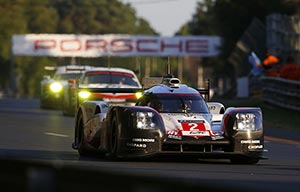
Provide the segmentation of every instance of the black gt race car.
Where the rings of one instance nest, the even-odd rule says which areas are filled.
[[[101,101],[87,101],[82,103],[78,109],[75,122],[75,139],[72,147],[77,150],[81,156],[96,151],[112,159],[144,158],[164,156],[174,156],[195,159],[195,158],[230,159],[232,163],[245,164],[254,164],[258,163],[260,159],[266,159],[264,156],[264,135],[261,108],[250,107],[229,108],[225,109],[221,103],[213,102],[207,102],[199,91],[184,84],[180,84],[180,79],[169,77],[163,79],[162,83],[154,86],[144,91],[143,95],[138,101],[135,106],[110,106],[107,102]]]
[[[76,79],[80,77],[84,70],[91,68],[89,67],[91,66],[81,65],[68,65],[64,66],[60,66],[56,67],[46,66],[45,69],[46,70],[50,71],[55,70],[54,76],[50,77],[49,75],[45,75],[43,79],[40,83],[41,87],[40,102],[40,108],[45,109],[59,109],[61,108],[64,95],[64,91],[68,83],[69,78],[70,79]]]

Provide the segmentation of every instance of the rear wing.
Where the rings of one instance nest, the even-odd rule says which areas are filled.
[[[92,66],[87,66],[81,65],[83,66],[77,65],[67,65],[63,66],[46,66],[45,65],[44,70],[49,71],[56,71],[60,73],[71,71],[76,71],[81,72],[92,68]]]
[[[43,77],[43,79],[48,81],[49,80],[52,78],[55,72],[56,68],[55,66],[44,66],[44,70],[45,70]]]
[[[88,69],[91,69],[91,66],[75,66],[77,67],[73,66],[67,66],[65,67],[66,71],[80,71],[80,72],[84,71]]]
[[[141,92],[144,90],[141,88],[79,88],[80,91],[87,91],[93,93],[134,93]]]
[[[52,71],[56,70],[56,67],[54,66],[46,66],[45,65],[44,70],[48,71]]]

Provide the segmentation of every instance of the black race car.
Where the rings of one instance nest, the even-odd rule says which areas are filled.
[[[166,77],[161,84],[158,84],[144,91],[143,95],[138,101],[135,106],[110,106],[106,101],[87,101],[82,103],[78,109],[76,116],[75,131],[75,139],[73,144],[73,148],[78,150],[80,155],[88,154],[89,152],[96,151],[110,158],[116,159],[125,158],[143,158],[165,156],[170,156],[194,158],[230,159],[232,163],[253,164],[257,163],[261,159],[265,159],[264,154],[264,135],[262,119],[262,113],[260,108],[229,108],[225,109],[221,103],[213,102],[207,102],[200,91],[183,84],[181,84],[179,79],[170,77]]]

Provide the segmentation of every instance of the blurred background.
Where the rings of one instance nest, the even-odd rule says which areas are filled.
[[[195,6],[190,13],[190,9],[179,8],[177,15],[183,14],[191,16],[186,22],[181,24],[172,34],[165,32],[157,26],[154,28],[147,18],[136,9],[153,10],[153,18],[160,12],[153,7],[165,7],[165,14],[159,17],[168,17],[168,13],[172,10],[171,6],[176,0],[93,0],[86,1],[74,0],[0,0],[0,43],[0,89],[2,97],[6,96],[13,97],[38,98],[40,94],[40,83],[46,73],[44,66],[57,66],[73,64],[100,66],[115,66],[124,67],[135,70],[140,79],[151,76],[161,76],[165,74],[166,63],[170,62],[173,75],[182,78],[182,82],[194,87],[201,87],[204,80],[210,79],[214,97],[230,98],[243,97],[263,97],[264,82],[268,82],[269,87],[282,83],[280,90],[284,87],[291,87],[294,91],[299,85],[299,78],[290,80],[297,83],[285,85],[286,81],[262,81],[263,77],[269,76],[282,78],[279,74],[253,73],[255,66],[249,61],[249,57],[253,52],[262,62],[268,49],[280,59],[282,66],[288,62],[288,57],[293,57],[299,71],[300,25],[300,1],[286,0],[254,0],[250,1],[222,0],[192,0],[180,1]],[[16,56],[11,54],[11,39],[14,34],[37,34],[42,33],[65,34],[116,34],[169,36],[214,35],[223,38],[219,57],[172,57],[168,58],[158,57],[102,57],[96,58],[44,57]],[[268,92],[265,99],[271,102],[279,103],[273,93]],[[294,107],[300,99],[294,97]],[[169,24],[174,23],[175,17]],[[285,95],[283,100],[288,100]],[[168,26],[168,22],[163,25]]]

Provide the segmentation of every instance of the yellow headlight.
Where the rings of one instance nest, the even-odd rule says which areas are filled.
[[[78,94],[80,98],[85,99],[86,99],[92,94],[90,92],[86,91],[80,91]]]
[[[135,95],[137,99],[141,98],[143,94],[142,92],[136,92]]]
[[[58,82],[53,82],[50,86],[50,90],[55,93],[56,93],[60,92],[63,88],[63,86]]]

